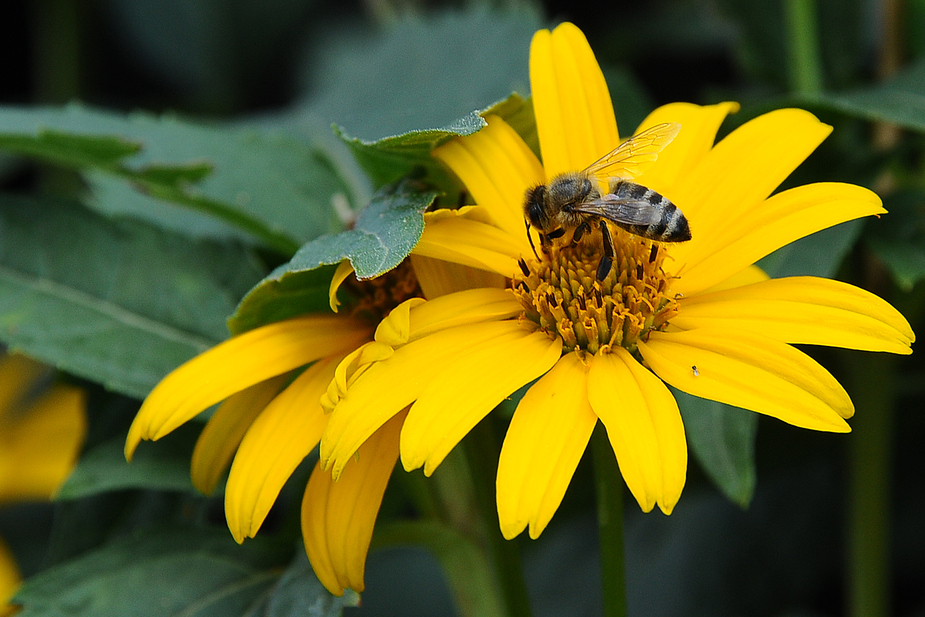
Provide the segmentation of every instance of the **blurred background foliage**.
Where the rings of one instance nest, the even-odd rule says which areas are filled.
[[[771,274],[831,274],[876,292],[894,303],[921,332],[925,266],[925,0],[664,0],[637,2],[347,0],[7,0],[0,28],[0,184],[0,306],[8,343],[67,370],[90,392],[90,429],[85,456],[55,505],[9,506],[0,511],[0,529],[33,583],[25,588],[26,614],[126,614],[177,588],[175,611],[200,603],[193,615],[294,615],[303,597],[322,597],[295,545],[297,505],[309,466],[292,480],[260,537],[240,549],[222,529],[221,498],[193,494],[186,470],[196,431],[179,431],[125,467],[120,446],[139,400],[170,368],[226,337],[225,321],[245,292],[307,240],[340,230],[385,179],[365,174],[331,124],[351,138],[375,140],[416,130],[444,127],[515,92],[528,95],[528,43],[534,30],[569,19],[585,31],[611,85],[622,134],[628,134],[654,106],[674,101],[743,103],[721,132],[773,108],[794,105],[810,109],[836,130],[787,184],[838,179],[879,191],[891,215],[829,230],[771,256],[762,264]],[[684,496],[671,518],[627,509],[626,539],[629,604],[632,615],[925,615],[925,464],[919,448],[925,429],[922,359],[811,349],[851,393],[858,410],[850,436],[806,432],[763,417],[689,400],[684,415],[700,465],[692,464]],[[536,543],[520,538],[535,615],[592,615],[601,612],[590,463],[584,461],[551,527]],[[433,554],[395,541],[371,553],[362,608],[344,612],[363,616],[453,614],[451,591]],[[112,320],[101,306],[80,306],[52,293],[35,307],[23,310],[24,277],[45,277],[95,298],[118,286],[117,311],[137,311],[184,334],[169,341]],[[379,524],[386,539],[389,522],[410,512],[400,483],[388,492]],[[107,334],[89,343],[54,328],[72,321]],[[201,602],[230,581],[239,585],[242,595]],[[217,573],[215,564],[228,561],[242,567]],[[191,534],[195,525],[215,527],[215,534]],[[342,604],[332,603],[316,614],[336,614]]]

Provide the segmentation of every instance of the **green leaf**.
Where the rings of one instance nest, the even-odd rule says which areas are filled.
[[[292,562],[282,575],[266,601],[265,606],[248,612],[244,617],[302,617],[308,614],[312,617],[336,617],[342,614],[344,607],[356,607],[360,605],[360,596],[349,588],[342,597],[336,597],[327,592],[313,571],[304,550],[297,551]],[[311,599],[310,608],[306,614],[307,599]]]
[[[532,115],[532,104],[515,93],[483,110],[474,111],[440,128],[414,130],[373,141],[369,141],[349,136],[342,128],[337,127],[337,133],[345,142],[359,163],[378,187],[410,174],[427,177],[433,186],[447,187],[453,186],[457,183],[430,153],[433,149],[453,137],[472,134],[486,125],[483,115],[496,114],[507,120],[510,119],[517,129],[527,135],[528,145],[536,131]],[[538,141],[534,136],[534,146],[538,148]]]
[[[302,110],[343,126],[351,134],[371,142],[422,129],[450,126],[457,119],[506,97],[513,91],[528,92],[528,55],[531,38],[541,24],[537,11],[528,8],[503,11],[479,8],[468,11],[448,11],[424,18],[413,16],[396,19],[380,31],[348,26],[319,39],[310,49],[312,55],[304,70],[306,78],[303,88],[308,94]]]
[[[832,277],[837,271],[842,261],[851,249],[859,236],[864,225],[864,220],[854,220],[815,233],[785,246],[759,261],[757,265],[773,278],[779,278],[789,276],[809,276]]]
[[[279,251],[290,252],[309,239],[342,229],[342,224],[331,206],[333,199],[349,199],[350,195],[331,160],[318,150],[282,135],[262,134],[250,129],[218,128],[199,125],[174,118],[135,114],[127,116],[70,105],[64,108],[0,108],[0,148],[79,170],[96,170],[126,180],[146,195],[182,206],[229,223]],[[170,221],[172,212],[155,207],[145,216],[153,222]]]
[[[280,565],[291,556],[291,546],[282,546],[256,539],[238,546],[226,531],[200,529],[143,533],[121,538],[73,560],[46,570],[26,581],[13,602],[23,605],[21,617],[140,617],[152,615],[183,615],[189,617],[223,617],[242,614],[258,600],[270,592],[279,575]],[[320,595],[304,599],[309,606]]]
[[[69,134],[49,129],[39,128],[34,136],[26,135],[3,135],[0,139],[0,146],[11,151],[32,156],[41,157],[64,166],[75,167],[91,166],[102,167],[115,166],[124,158],[137,154],[142,148],[140,144],[117,136],[86,136]]]
[[[925,277],[925,211],[922,206],[925,201],[925,191],[918,189],[908,189],[891,195],[885,199],[885,206],[891,214],[890,220],[894,222],[902,221],[902,224],[883,224],[879,221],[870,226],[872,231],[867,241],[874,252],[890,270],[898,285],[906,291],[911,290],[914,285]]]
[[[246,295],[228,321],[228,329],[235,335],[251,330],[257,327],[310,313],[320,312],[329,310],[328,293],[335,267],[331,266],[322,266],[313,270],[294,272],[284,271],[285,265],[269,275]]]
[[[84,453],[56,497],[60,500],[76,499],[110,491],[136,488],[195,492],[190,479],[190,458],[202,425],[194,424],[181,427],[157,443],[156,448],[144,443],[139,447],[131,463],[126,462],[124,454],[125,439],[122,435],[97,445]]]
[[[286,273],[313,270],[322,265],[337,264],[345,258],[349,259],[359,279],[371,278],[395,268],[409,254],[420,238],[424,227],[423,213],[433,202],[438,193],[421,191],[413,181],[404,181],[379,192],[359,216],[353,229],[334,236],[323,236],[303,246],[283,269]]]
[[[353,229],[334,236],[324,236],[308,243],[299,250],[290,262],[276,269],[248,293],[229,322],[229,327],[236,333],[261,325],[299,314],[321,310],[327,305],[327,292],[331,270],[317,271],[321,266],[338,264],[345,259],[349,259],[359,279],[371,278],[395,268],[409,254],[420,238],[424,227],[423,213],[436,197],[436,192],[422,192],[414,181],[407,180],[379,191],[368,206],[361,212]]]
[[[172,202],[154,197],[141,191],[120,177],[94,170],[84,170],[83,175],[91,190],[85,200],[88,206],[100,213],[110,217],[128,217],[149,222],[163,229],[183,234],[192,238],[226,239],[230,238],[251,241],[252,237],[239,228],[219,219],[205,216],[200,212]]]
[[[142,397],[173,368],[228,337],[224,321],[245,292],[262,273],[250,251],[235,243],[199,243],[131,221],[113,222],[91,212],[76,203],[0,196],[0,339],[12,348],[65,370],[131,396]]]
[[[491,565],[486,559],[486,552],[458,531],[433,520],[397,522],[377,526],[374,542],[375,547],[402,545],[420,545],[428,549],[439,561],[447,578],[455,598],[461,615],[503,616],[507,614],[502,601],[501,590],[497,588]]]
[[[754,458],[754,445],[759,417],[755,413],[714,401],[693,396],[671,388],[680,407],[689,444],[694,454],[704,470],[726,497],[743,507],[748,505],[754,493],[756,478]]]
[[[874,121],[889,122],[914,131],[925,132],[925,61],[920,61],[900,73],[884,84],[850,91],[838,94],[826,93],[810,98],[806,102],[850,115]]]

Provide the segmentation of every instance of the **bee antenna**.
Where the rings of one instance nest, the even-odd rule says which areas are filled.
[[[531,227],[529,220],[525,216],[524,220],[528,239],[532,250],[538,262],[540,259],[535,249],[535,245],[534,245],[530,231]]]

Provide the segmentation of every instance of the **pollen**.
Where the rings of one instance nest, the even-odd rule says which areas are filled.
[[[639,340],[645,341],[651,331],[664,329],[678,310],[677,303],[668,291],[671,277],[662,268],[667,253],[662,245],[615,229],[614,238],[614,264],[604,281],[597,281],[596,273],[602,254],[600,234],[593,234],[575,246],[550,247],[540,262],[521,260],[521,270],[513,280],[513,289],[525,310],[526,317],[551,334],[560,336],[567,350],[581,350],[594,354],[619,345],[634,353]]]

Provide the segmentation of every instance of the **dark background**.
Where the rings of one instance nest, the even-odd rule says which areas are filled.
[[[247,122],[299,113],[306,105],[364,137],[367,123],[410,121],[388,117],[390,92],[356,83],[357,103],[338,118],[338,106],[324,107],[335,59],[349,48],[358,58],[398,21],[412,16],[425,24],[450,13],[478,10],[490,15],[526,10],[523,4],[473,7],[464,3],[217,0],[7,0],[0,19],[0,103],[17,105],[60,104],[75,100],[100,108],[178,113],[208,122]],[[868,438],[860,418],[850,436],[811,433],[762,417],[756,443],[758,487],[747,510],[725,499],[692,459],[685,493],[672,516],[642,514],[628,502],[626,528],[629,598],[632,615],[751,615],[814,616],[847,614],[847,487],[852,444]],[[794,81],[788,69],[787,25],[782,2],[664,1],[652,2],[571,3],[556,0],[526,9],[540,25],[571,20],[585,31],[615,92],[622,134],[657,104],[680,100],[704,103],[733,99],[743,103],[742,119],[794,101]],[[921,364],[915,356],[889,361],[895,404],[889,405],[889,532],[891,540],[892,615],[925,615],[925,469],[920,452],[924,429]],[[925,2],[823,1],[817,3],[824,88],[833,93],[872,86],[903,67],[914,65],[925,47]],[[588,460],[583,462],[557,516],[539,541],[522,540],[536,615],[591,615],[600,613],[596,531]],[[842,179],[877,188],[888,167],[915,187],[921,185],[921,137],[906,133],[878,147],[877,130],[869,122],[817,111],[841,136],[807,163],[807,179]],[[452,610],[436,562],[419,549],[389,549],[372,553],[360,615],[427,615]],[[900,218],[863,235],[843,264],[839,277],[870,287],[905,309],[917,332],[916,290],[898,290],[865,241],[870,234],[890,237],[891,229],[918,224],[913,218]],[[859,352],[812,350],[859,402],[869,385],[855,378],[880,357]],[[44,190],[36,166],[0,158],[0,181],[8,191]],[[408,64],[439,62],[441,50],[434,45],[432,58],[408,57]],[[526,65],[511,81],[511,88],[525,89]],[[527,58],[524,36],[508,52]],[[16,534],[16,519],[5,523],[4,535]],[[52,525],[43,510],[33,519]],[[488,98],[469,106],[487,106],[495,99]],[[893,9],[902,19],[890,22]]]

